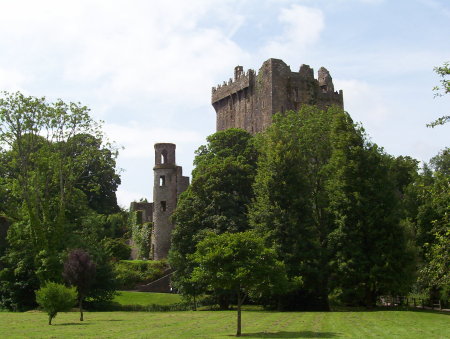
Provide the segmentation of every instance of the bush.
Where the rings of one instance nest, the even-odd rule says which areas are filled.
[[[166,261],[123,260],[115,263],[114,269],[119,286],[119,289],[134,289],[136,285],[148,283],[162,277],[168,266]]]
[[[126,244],[124,239],[120,238],[115,239],[109,238],[105,238],[102,242],[103,245],[108,255],[115,260],[126,260],[130,258],[131,252],[131,247]]]
[[[77,297],[77,293],[75,287],[67,287],[61,284],[56,283],[52,282],[48,282],[45,286],[40,288],[36,293],[36,301],[49,316],[49,326],[53,318],[55,318],[58,312],[64,312],[68,311],[75,305]]]

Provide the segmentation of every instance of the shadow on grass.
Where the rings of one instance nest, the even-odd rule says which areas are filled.
[[[303,331],[292,332],[284,331],[277,332],[264,332],[248,333],[244,333],[240,336],[250,338],[334,338],[339,336],[339,333],[331,332],[325,332]]]
[[[90,325],[88,324],[90,323],[75,322],[77,323],[73,322],[72,323],[68,323],[52,324],[52,326],[80,326]]]

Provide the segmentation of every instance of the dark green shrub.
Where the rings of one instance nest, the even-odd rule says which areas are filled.
[[[166,261],[157,261],[135,260],[122,260],[114,264],[114,268],[117,280],[119,285],[119,289],[134,289],[138,285],[145,284],[160,278],[164,275],[165,270],[168,269],[168,265]]]
[[[130,258],[131,252],[131,248],[130,246],[126,244],[125,239],[119,238],[114,239],[110,238],[105,238],[102,242],[103,246],[110,257],[116,260],[127,260]]]

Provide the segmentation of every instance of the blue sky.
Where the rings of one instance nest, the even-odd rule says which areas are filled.
[[[372,139],[392,155],[409,155],[426,162],[450,143],[450,126],[428,129],[426,123],[450,112],[450,96],[434,99],[432,89],[440,81],[432,68],[450,60],[450,2],[446,0],[225,0],[118,1],[114,0],[49,1],[0,0],[0,90],[14,91],[19,90],[29,95],[80,102],[90,107],[94,117],[105,121],[105,130],[109,138],[125,148],[118,157],[118,164],[123,170],[118,196],[121,205],[127,207],[130,201],[144,197],[151,200],[153,179],[152,172],[154,158],[153,143],[158,142],[173,142],[177,144],[177,163],[183,167],[185,175],[190,175],[195,149],[205,142],[205,137],[215,131],[215,114],[210,102],[211,88],[231,77],[236,64],[256,70],[270,57],[283,59],[296,72],[302,64],[309,64],[316,72],[322,65],[330,71],[336,88],[344,91],[345,108],[355,120],[361,122]]]

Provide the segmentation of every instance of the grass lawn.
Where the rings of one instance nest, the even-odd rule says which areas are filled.
[[[84,322],[79,322],[77,312],[59,313],[51,326],[47,325],[47,314],[34,311],[25,313],[16,313],[4,312],[0,313],[0,338],[170,338],[228,338],[235,334],[236,311],[224,311],[146,312],[86,312]],[[416,338],[450,338],[450,315],[421,311],[379,311],[315,312],[283,312],[249,311],[243,312],[243,336],[250,338]]]
[[[113,301],[118,303],[122,305],[142,305],[144,306],[152,304],[159,305],[169,305],[181,302],[181,296],[176,294],[162,293],[154,293],[138,292],[124,291],[120,291]]]

